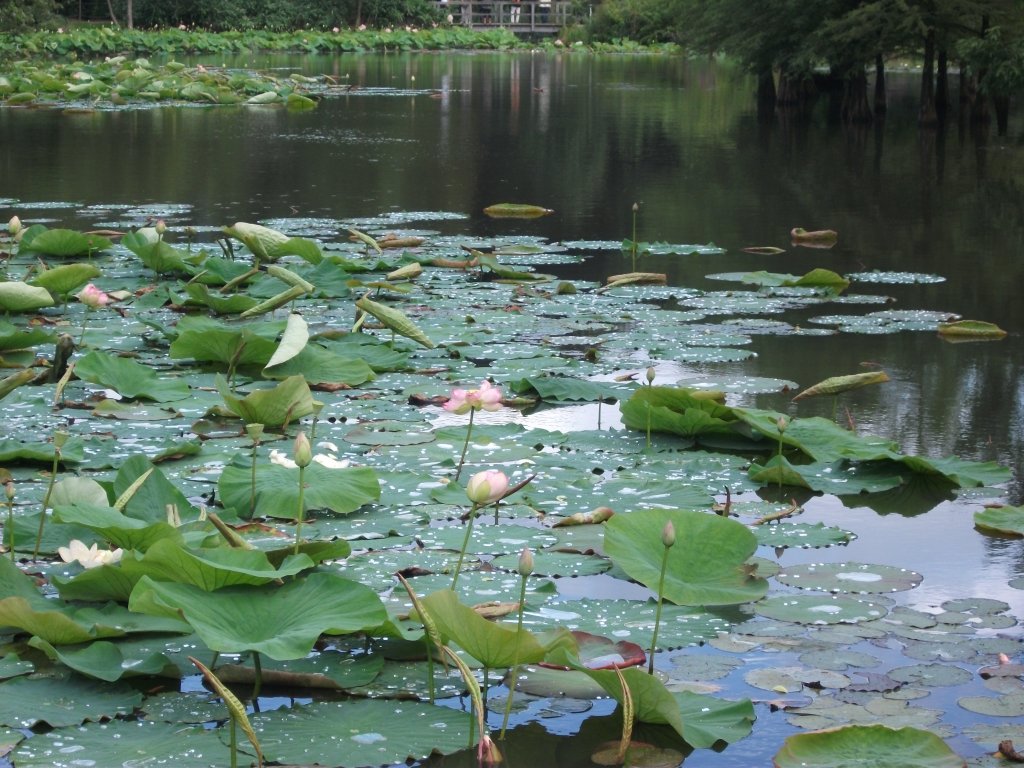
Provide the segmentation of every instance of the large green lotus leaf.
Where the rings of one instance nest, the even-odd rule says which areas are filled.
[[[133,590],[129,604],[130,610],[161,615],[185,617],[210,649],[222,652],[258,652],[278,660],[301,658],[307,654],[321,634],[343,634],[372,629],[383,624],[387,617],[383,606],[375,592],[362,585],[328,573],[314,573],[302,580],[291,581],[283,586],[233,587],[209,593],[191,585],[161,583],[144,576]]]
[[[263,373],[264,377],[270,379],[284,379],[290,376],[301,375],[312,385],[329,385],[331,389],[339,386],[356,387],[376,378],[373,369],[360,358],[344,357],[317,345],[309,345],[285,362],[272,366],[268,364]]]
[[[305,469],[304,480],[306,487],[303,502],[306,510],[326,509],[338,514],[348,514],[380,498],[380,486],[375,470],[365,467],[328,468],[314,461]],[[292,518],[298,515],[298,492],[299,470],[274,464],[259,467],[256,479],[256,516],[266,516]],[[222,504],[227,508],[248,514],[251,501],[252,477],[250,468],[232,464],[224,469],[218,481],[218,491]]]
[[[974,523],[977,528],[982,531],[1014,536],[1024,536],[1024,506],[1008,506],[988,507],[981,511],[974,513]]]
[[[129,611],[124,605],[112,602],[99,606],[91,604],[70,609],[71,615],[79,622],[105,628],[109,627],[128,634],[171,633],[189,633],[189,627],[179,616],[154,616]]]
[[[56,343],[57,338],[55,334],[42,328],[29,328],[19,327],[7,322],[0,321],[0,351],[8,351],[29,349],[40,344]]]
[[[314,412],[314,401],[307,382],[302,375],[294,375],[286,378],[273,388],[254,391],[243,398],[239,398],[232,393],[226,381],[218,373],[217,386],[229,410],[247,423],[263,424],[269,427],[283,427]]]
[[[289,239],[287,235],[264,226],[245,222],[237,222],[231,227],[222,227],[224,233],[239,240],[251,251],[258,261],[273,261],[280,256],[277,252]]]
[[[623,422],[628,428],[646,431],[649,427],[652,432],[665,432],[689,437],[710,433],[728,433],[732,431],[730,424],[735,420],[731,409],[719,403],[714,397],[715,393],[699,392],[677,388],[649,386],[637,388],[628,400],[620,404]]]
[[[796,564],[783,568],[775,575],[775,579],[783,584],[802,589],[812,589],[843,593],[887,593],[912,589],[922,582],[923,577],[919,574],[906,569],[890,566],[848,562],[846,563],[818,563]]]
[[[784,455],[773,455],[763,464],[751,463],[748,475],[750,480],[763,486],[784,486],[810,489],[810,484],[800,471],[800,468],[793,466]]]
[[[562,376],[540,376],[526,378],[510,383],[511,389],[519,394],[529,394],[534,393],[543,400],[560,402],[567,401],[612,401],[622,399],[633,391],[633,388],[626,388],[603,382],[597,382]]]
[[[773,763],[777,768],[873,768],[877,766],[899,766],[903,768],[966,768],[966,763],[940,737],[929,731],[912,727],[892,728],[882,725],[850,725],[813,732],[797,734],[787,737],[783,746],[774,756]]]
[[[255,306],[259,303],[256,299],[244,294],[233,294],[226,296],[212,292],[208,286],[198,283],[190,282],[183,287],[188,298],[185,303],[189,305],[200,305],[208,308],[218,315],[239,314]]]
[[[362,766],[403,765],[414,760],[424,760],[433,753],[448,754],[467,748],[471,720],[461,710],[412,701],[396,702],[367,699],[299,705],[253,716],[251,721],[266,758],[278,764],[336,766],[340,768],[358,768]]]
[[[315,652],[306,658],[282,661],[266,660],[262,662],[263,684],[295,688],[331,689],[335,690],[361,687],[372,684],[385,665],[385,658],[379,654],[369,654],[355,655],[346,651],[326,650]],[[250,683],[254,680],[254,669],[248,666],[219,664],[216,671],[221,680],[229,683],[234,681]]]
[[[520,633],[513,627],[498,625],[487,620],[471,608],[461,603],[457,595],[450,590],[439,590],[421,599],[424,608],[443,638],[454,642],[475,659],[489,668],[510,667],[517,663],[535,663],[543,660],[559,649],[567,649],[575,654],[575,641],[567,630],[558,630],[545,637],[538,636],[525,629]]]
[[[765,599],[755,605],[754,609],[757,614],[774,619],[804,624],[813,624],[858,623],[883,618],[889,610],[883,605],[860,600],[851,597],[831,595],[781,595]]]
[[[207,318],[196,318],[186,317],[178,322],[178,336],[171,342],[169,354],[172,359],[190,358],[202,362],[217,362],[227,365],[242,366],[251,365],[265,366],[272,356],[277,346],[275,340],[284,328],[284,324],[279,322],[266,322],[229,326]]]
[[[59,548],[67,545],[71,540],[79,539],[88,547],[95,543],[102,545],[102,539],[90,529],[81,526],[56,523],[51,520],[44,528],[43,536],[39,544],[39,554],[56,554]],[[29,515],[23,515],[15,517],[13,526],[4,524],[2,536],[4,544],[10,547],[13,534],[15,551],[30,554],[34,552],[37,539],[41,516],[39,512]]]
[[[355,357],[363,360],[377,373],[409,370],[410,365],[408,352],[393,347],[389,344],[367,334],[350,334],[344,337],[327,339],[319,336],[316,340],[343,357]]]
[[[135,575],[130,575],[119,566],[106,565],[86,570],[67,580],[56,575],[51,575],[51,581],[63,600],[70,600],[104,602],[109,601],[126,602],[139,577]]]
[[[663,598],[680,605],[728,605],[758,600],[767,593],[767,581],[749,574],[742,564],[756,551],[757,543],[753,533],[740,523],[717,515],[691,511],[654,509],[616,515],[605,523],[605,551],[628,575],[655,590],[660,581],[663,552],[662,531],[670,520],[675,528],[675,545],[668,550],[668,563],[664,581]]]
[[[761,525],[753,528],[759,545],[776,548],[785,547],[812,548],[827,547],[847,544],[856,537],[852,532],[818,523],[814,524],[781,522],[768,525]]]
[[[66,678],[46,677],[20,677],[0,684],[0,724],[21,728],[31,728],[42,721],[55,728],[78,725],[84,722],[130,714],[142,701],[142,694],[124,686],[112,686],[72,675]]]
[[[77,504],[106,506],[109,500],[105,489],[97,482],[90,478],[73,476],[63,478],[55,483],[49,498],[49,502],[52,507]]]
[[[941,475],[961,487],[995,486],[1007,482],[1011,479],[1012,473],[1010,469],[999,465],[994,462],[980,462],[963,460],[956,457],[928,458],[898,455],[892,458],[914,471],[927,475]]]
[[[2,439],[0,443],[0,462],[10,463],[21,461],[26,461],[51,465],[55,455],[55,451],[52,441],[37,443],[25,443],[15,439]],[[81,462],[84,456],[84,442],[79,438],[72,436],[61,449],[60,456],[60,461],[66,463],[74,463]]]
[[[88,504],[79,504],[74,506],[55,505],[53,514],[56,521],[64,523],[72,523],[90,528],[116,547],[144,552],[157,541],[164,539],[180,539],[180,531],[166,522],[159,520],[152,522],[130,517],[111,507]]]
[[[190,395],[189,385],[182,379],[162,379],[150,368],[127,358],[120,358],[94,349],[83,358],[77,361],[74,373],[81,379],[113,389],[126,398],[143,398],[159,402],[166,402],[185,399]]]
[[[19,247],[19,251],[30,251],[54,257],[70,257],[91,254],[111,248],[113,244],[108,238],[97,235],[89,235],[66,229],[48,229],[40,225],[34,225],[24,231]]]
[[[35,665],[30,661],[20,659],[17,653],[8,653],[0,659],[0,680],[6,680],[23,675],[29,674],[35,670]]]
[[[611,568],[611,562],[604,558],[599,556],[576,553],[552,551],[539,551],[534,554],[534,566],[533,573],[539,576],[570,577],[587,576],[603,573]],[[518,568],[519,554],[508,554],[494,558],[491,562],[492,566],[512,571]]]
[[[166,521],[168,506],[174,507],[182,520],[198,518],[198,511],[194,509],[181,490],[165,476],[159,467],[155,467],[145,456],[136,454],[122,463],[114,481],[114,494],[119,497],[126,493],[144,474],[149,473],[141,485],[135,488],[123,510],[125,515],[152,523]]]
[[[258,585],[292,576],[315,566],[313,560],[301,553],[286,559],[278,569],[273,566],[265,553],[257,550],[227,547],[190,549],[171,539],[164,539],[153,544],[141,559],[122,559],[122,568],[130,576],[137,580],[146,575],[156,580],[194,585],[208,592],[228,587],[243,585]]]
[[[142,263],[159,274],[175,273],[190,274],[194,271],[186,261],[188,257],[187,252],[176,249],[159,236],[155,228],[151,227],[144,227],[133,233],[129,233],[122,238],[121,243],[139,258]]]
[[[180,677],[178,670],[163,654],[154,653],[142,658],[126,658],[117,644],[107,641],[97,641],[81,647],[71,648],[66,646],[59,649],[36,636],[29,640],[30,646],[43,652],[50,659],[61,663],[80,674],[108,682],[114,682],[124,677],[149,676]]]
[[[45,287],[27,285],[27,283],[16,281],[0,282],[0,310],[7,312],[28,312],[54,305],[54,301],[49,291]]]
[[[93,263],[77,263],[63,265],[40,272],[32,279],[31,284],[45,288],[56,296],[65,296],[102,273]]]
[[[172,765],[176,768],[206,768],[226,762],[226,751],[215,732],[200,726],[185,727],[180,723],[165,723],[146,720],[114,720],[103,723],[93,723],[80,728],[56,730],[36,735],[22,743],[11,756],[18,768],[51,768],[62,765],[121,766],[126,765]]]
[[[29,634],[38,636],[54,644],[60,645],[90,642],[100,638],[121,636],[125,632],[114,627],[81,622],[61,608],[61,603],[53,603],[54,607],[50,609],[37,605],[23,597],[12,596],[0,599],[0,627],[10,627],[19,629]]]

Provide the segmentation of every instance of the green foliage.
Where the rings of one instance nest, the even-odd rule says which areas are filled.
[[[26,31],[55,25],[58,20],[56,13],[56,3],[52,0],[0,0],[0,28],[8,33]]]

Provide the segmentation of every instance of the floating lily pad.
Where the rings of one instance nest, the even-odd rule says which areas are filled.
[[[966,696],[958,699],[958,704],[963,708],[975,713],[999,717],[1024,717],[1024,694],[1011,694],[996,697],[980,696]]]
[[[1014,536],[1024,536],[1024,506],[999,506],[997,507],[988,507],[982,511],[974,513],[975,526],[982,531]]]
[[[318,764],[354,768],[371,765],[402,764],[409,760],[423,760],[433,753],[447,754],[466,749],[469,732],[469,720],[466,714],[455,709],[410,701],[349,700],[341,702],[323,702],[280,709],[250,718],[267,759],[284,764]],[[324,734],[335,734],[326,739]]]
[[[745,674],[744,679],[748,684],[766,690],[787,693],[793,693],[802,690],[805,685],[817,689],[827,688],[840,689],[849,686],[851,682],[849,677],[834,671],[801,667],[777,667],[769,669],[756,669]]]
[[[602,557],[573,553],[547,551],[543,550],[534,553],[534,566],[533,573],[539,576],[566,577],[586,576],[607,572],[612,566],[611,561]],[[490,562],[493,566],[512,571],[517,570],[519,554],[507,554],[495,558]]]
[[[855,282],[882,284],[935,284],[945,282],[946,278],[934,274],[910,272],[874,270],[867,272],[848,273],[846,277]]]
[[[773,524],[753,527],[759,545],[776,548],[783,547],[816,548],[845,545],[857,537],[852,532],[818,523],[799,523],[782,522]]]
[[[130,714],[142,700],[142,695],[133,689],[119,685],[113,686],[74,675],[62,678],[23,676],[0,683],[0,725],[22,728],[31,728],[42,721],[56,728],[113,717],[118,714]]]
[[[894,592],[912,589],[922,582],[923,577],[915,572],[891,566],[873,565],[861,563],[813,563],[795,565],[783,568],[775,577],[781,583],[802,589],[815,589],[833,592],[862,594]]]
[[[896,766],[903,768],[964,768],[965,764],[939,737],[929,731],[913,728],[892,728],[881,725],[853,725],[816,732],[790,736],[773,759],[776,768],[870,768],[883,765]]]
[[[971,672],[960,667],[948,664],[930,663],[894,668],[886,674],[893,679],[905,684],[924,687],[955,686],[970,682],[974,676]]]
[[[854,623],[875,620],[884,616],[889,611],[885,606],[842,596],[788,595],[767,598],[755,604],[754,609],[757,614],[771,618],[803,624],[819,624]]]

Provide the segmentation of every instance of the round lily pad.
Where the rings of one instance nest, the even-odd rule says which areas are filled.
[[[847,544],[856,537],[852,532],[818,523],[811,524],[782,522],[774,524],[753,527],[759,545],[778,548],[819,548]]]
[[[565,552],[539,551],[534,554],[534,566],[533,573],[538,576],[567,577],[593,575],[603,573],[609,570],[612,565],[610,560],[599,556]],[[490,562],[494,567],[514,571],[518,568],[519,554],[507,554],[495,558]]]
[[[988,598],[971,597],[946,601],[939,606],[945,611],[950,612],[968,613],[978,615],[1003,613],[1010,610],[1010,605],[1004,601]]]
[[[958,699],[958,704],[969,711],[985,715],[1001,717],[1024,717],[1024,694],[1010,694],[996,697],[980,696],[969,696]]]
[[[940,738],[930,731],[914,728],[891,728],[881,725],[852,725],[790,736],[773,759],[775,768],[876,768],[880,766],[899,766],[903,768],[963,768],[964,762]]]
[[[970,682],[973,678],[973,674],[969,671],[955,665],[934,663],[898,667],[888,672],[888,676],[900,682],[917,686],[931,686],[935,687],[960,685]]]
[[[879,284],[932,284],[945,282],[946,278],[938,275],[913,272],[889,271],[874,270],[866,272],[849,273],[845,276],[852,281]]]
[[[890,566],[859,563],[812,563],[793,565],[782,569],[774,578],[783,584],[802,589],[813,589],[841,593],[854,593],[861,594],[894,592],[912,589],[923,580],[921,575],[909,570]]]
[[[878,619],[884,616],[888,610],[885,606],[844,596],[788,595],[768,598],[755,604],[754,609],[757,614],[771,618],[803,624],[821,624],[854,623]]]

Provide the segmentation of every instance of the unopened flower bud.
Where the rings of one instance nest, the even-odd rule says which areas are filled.
[[[155,225],[155,230],[158,235],[162,236],[167,230],[167,225],[163,219],[158,219]]]
[[[531,550],[528,547],[523,549],[519,556],[518,565],[518,572],[523,577],[528,577],[534,572],[534,558]]]
[[[258,444],[260,441],[264,433],[264,425],[260,423],[251,423],[246,425],[246,432],[248,436],[254,443]]]
[[[9,480],[4,484],[5,497],[9,501],[13,501],[15,494],[15,486],[13,482]]]
[[[312,449],[309,440],[304,432],[300,432],[296,437],[294,443],[294,459],[297,466],[301,468],[309,465],[312,461]]]
[[[59,430],[54,433],[54,446],[59,451],[67,442],[70,436],[68,432],[61,430]]]
[[[638,212],[639,208],[639,204],[635,201],[632,206],[632,210],[634,214],[635,213]]]
[[[776,424],[778,431],[781,433],[785,432],[789,425],[789,420],[784,416],[780,416],[777,421]]]
[[[466,492],[469,499],[477,505],[486,506],[499,501],[505,494],[508,489],[509,483],[507,476],[503,472],[496,470],[486,470],[473,475],[468,482]]]
[[[646,373],[646,379],[649,385],[652,384],[655,378],[656,374],[655,368],[652,366],[647,368]]]
[[[10,235],[14,236],[18,234],[22,229],[22,225],[19,217],[15,215],[16,216],[12,216],[8,223],[7,228]]]
[[[676,537],[674,526],[671,521],[667,521],[663,527],[662,536],[662,542],[665,548],[670,548],[674,545]]]

